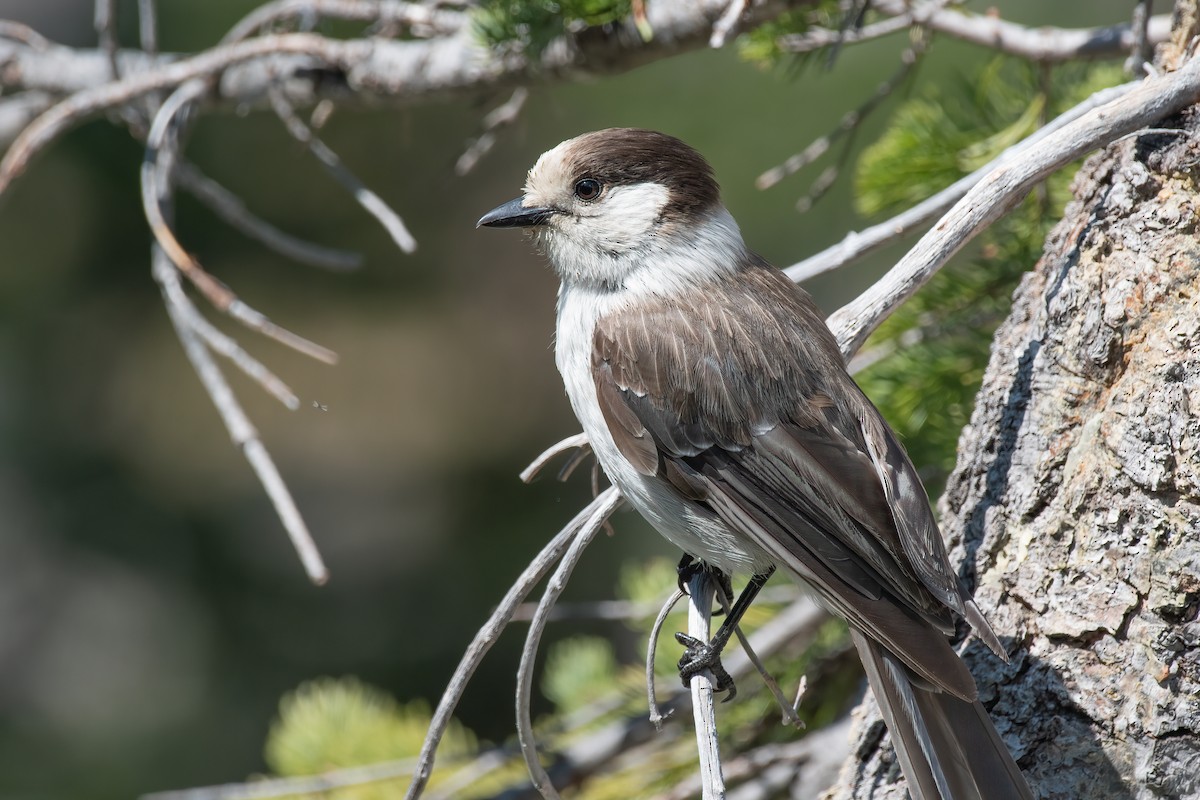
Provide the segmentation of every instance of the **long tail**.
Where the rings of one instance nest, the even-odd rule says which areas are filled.
[[[859,651],[871,686],[892,740],[913,800],[1032,800],[1033,796],[1020,771],[994,727],[986,711],[978,701],[966,701],[951,694],[924,686],[899,660],[884,648],[852,628],[852,637]]]

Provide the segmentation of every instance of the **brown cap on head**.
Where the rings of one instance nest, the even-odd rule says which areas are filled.
[[[671,206],[681,211],[690,212],[704,211],[719,201],[719,188],[710,165],[696,150],[673,136],[650,130],[631,128],[610,128],[582,135],[566,143],[564,154],[574,181],[591,177],[610,187],[643,183],[657,183],[669,189]]]

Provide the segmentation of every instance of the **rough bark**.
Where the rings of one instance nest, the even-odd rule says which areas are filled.
[[[1125,139],[1088,161],[1075,180],[1075,198],[1048,239],[1042,259],[1018,286],[1011,315],[998,332],[972,420],[960,439],[958,464],[940,504],[953,559],[1013,656],[1007,667],[972,640],[965,650],[985,703],[1040,798],[1200,798],[1200,377],[1200,240],[1196,239],[1200,145],[1200,113],[1193,109],[1175,121],[1184,131]],[[905,787],[877,713],[868,701],[861,714],[854,752],[833,797],[903,798]]]

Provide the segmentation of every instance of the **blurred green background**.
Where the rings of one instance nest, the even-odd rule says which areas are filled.
[[[182,355],[148,270],[149,239],[137,194],[141,150],[121,128],[99,119],[73,132],[35,162],[0,204],[0,797],[126,798],[146,791],[238,780],[263,769],[262,744],[282,693],[315,676],[354,674],[403,698],[437,698],[469,638],[533,553],[590,496],[586,479],[522,486],[516,474],[544,446],[577,431],[551,358],[555,278],[520,234],[473,229],[479,214],[515,196],[538,153],[585,130],[620,125],[659,128],[689,141],[711,159],[749,244],[778,265],[791,264],[866,224],[851,210],[849,161],[840,182],[811,212],[799,216],[793,207],[823,164],[765,193],[754,190],[754,178],[829,130],[895,69],[906,39],[902,36],[843,51],[833,70],[760,69],[739,59],[734,49],[685,55],[614,77],[569,84],[535,84],[523,117],[471,175],[455,178],[453,164],[501,94],[394,110],[336,113],[322,136],[403,217],[421,246],[406,257],[268,114],[207,116],[186,151],[198,165],[278,226],[316,241],[366,252],[365,267],[354,274],[332,274],[288,262],[230,229],[184,195],[178,213],[183,244],[245,300],[280,323],[339,352],[341,364],[326,368],[220,321],[302,395],[302,409],[288,413],[238,374],[230,377],[297,498],[332,571],[327,587],[310,586],[265,498]],[[520,636],[510,635],[488,657],[458,715],[483,736],[499,741],[512,733],[511,697]],[[621,561],[646,553],[676,554],[628,512],[590,551],[568,597],[608,598]],[[208,47],[255,2],[159,2],[161,41],[165,51]],[[21,19],[56,41],[85,47],[93,41],[91,4],[82,0],[0,0],[0,17]],[[1114,0],[1081,4],[1003,2],[1004,17],[1028,24],[1088,25],[1120,22],[1133,4]],[[844,273],[814,280],[809,287],[827,313],[852,297],[903,250],[899,246]],[[988,53],[940,38],[916,75],[917,83],[962,80]],[[876,137],[903,91],[859,132],[853,153]],[[135,42],[135,2],[121,1],[122,40]]]

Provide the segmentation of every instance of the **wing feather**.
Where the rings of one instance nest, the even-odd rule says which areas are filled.
[[[966,700],[974,697],[974,683],[944,638],[965,612],[991,645],[996,639],[973,605],[968,607],[914,468],[885,422],[845,372],[837,346],[809,296],[768,265],[758,265],[695,292],[639,303],[636,310],[616,311],[598,322],[593,349],[593,370],[599,403],[619,450],[643,476],[660,480],[689,501],[705,503],[732,528],[817,589],[828,605],[902,657],[914,671]]]

